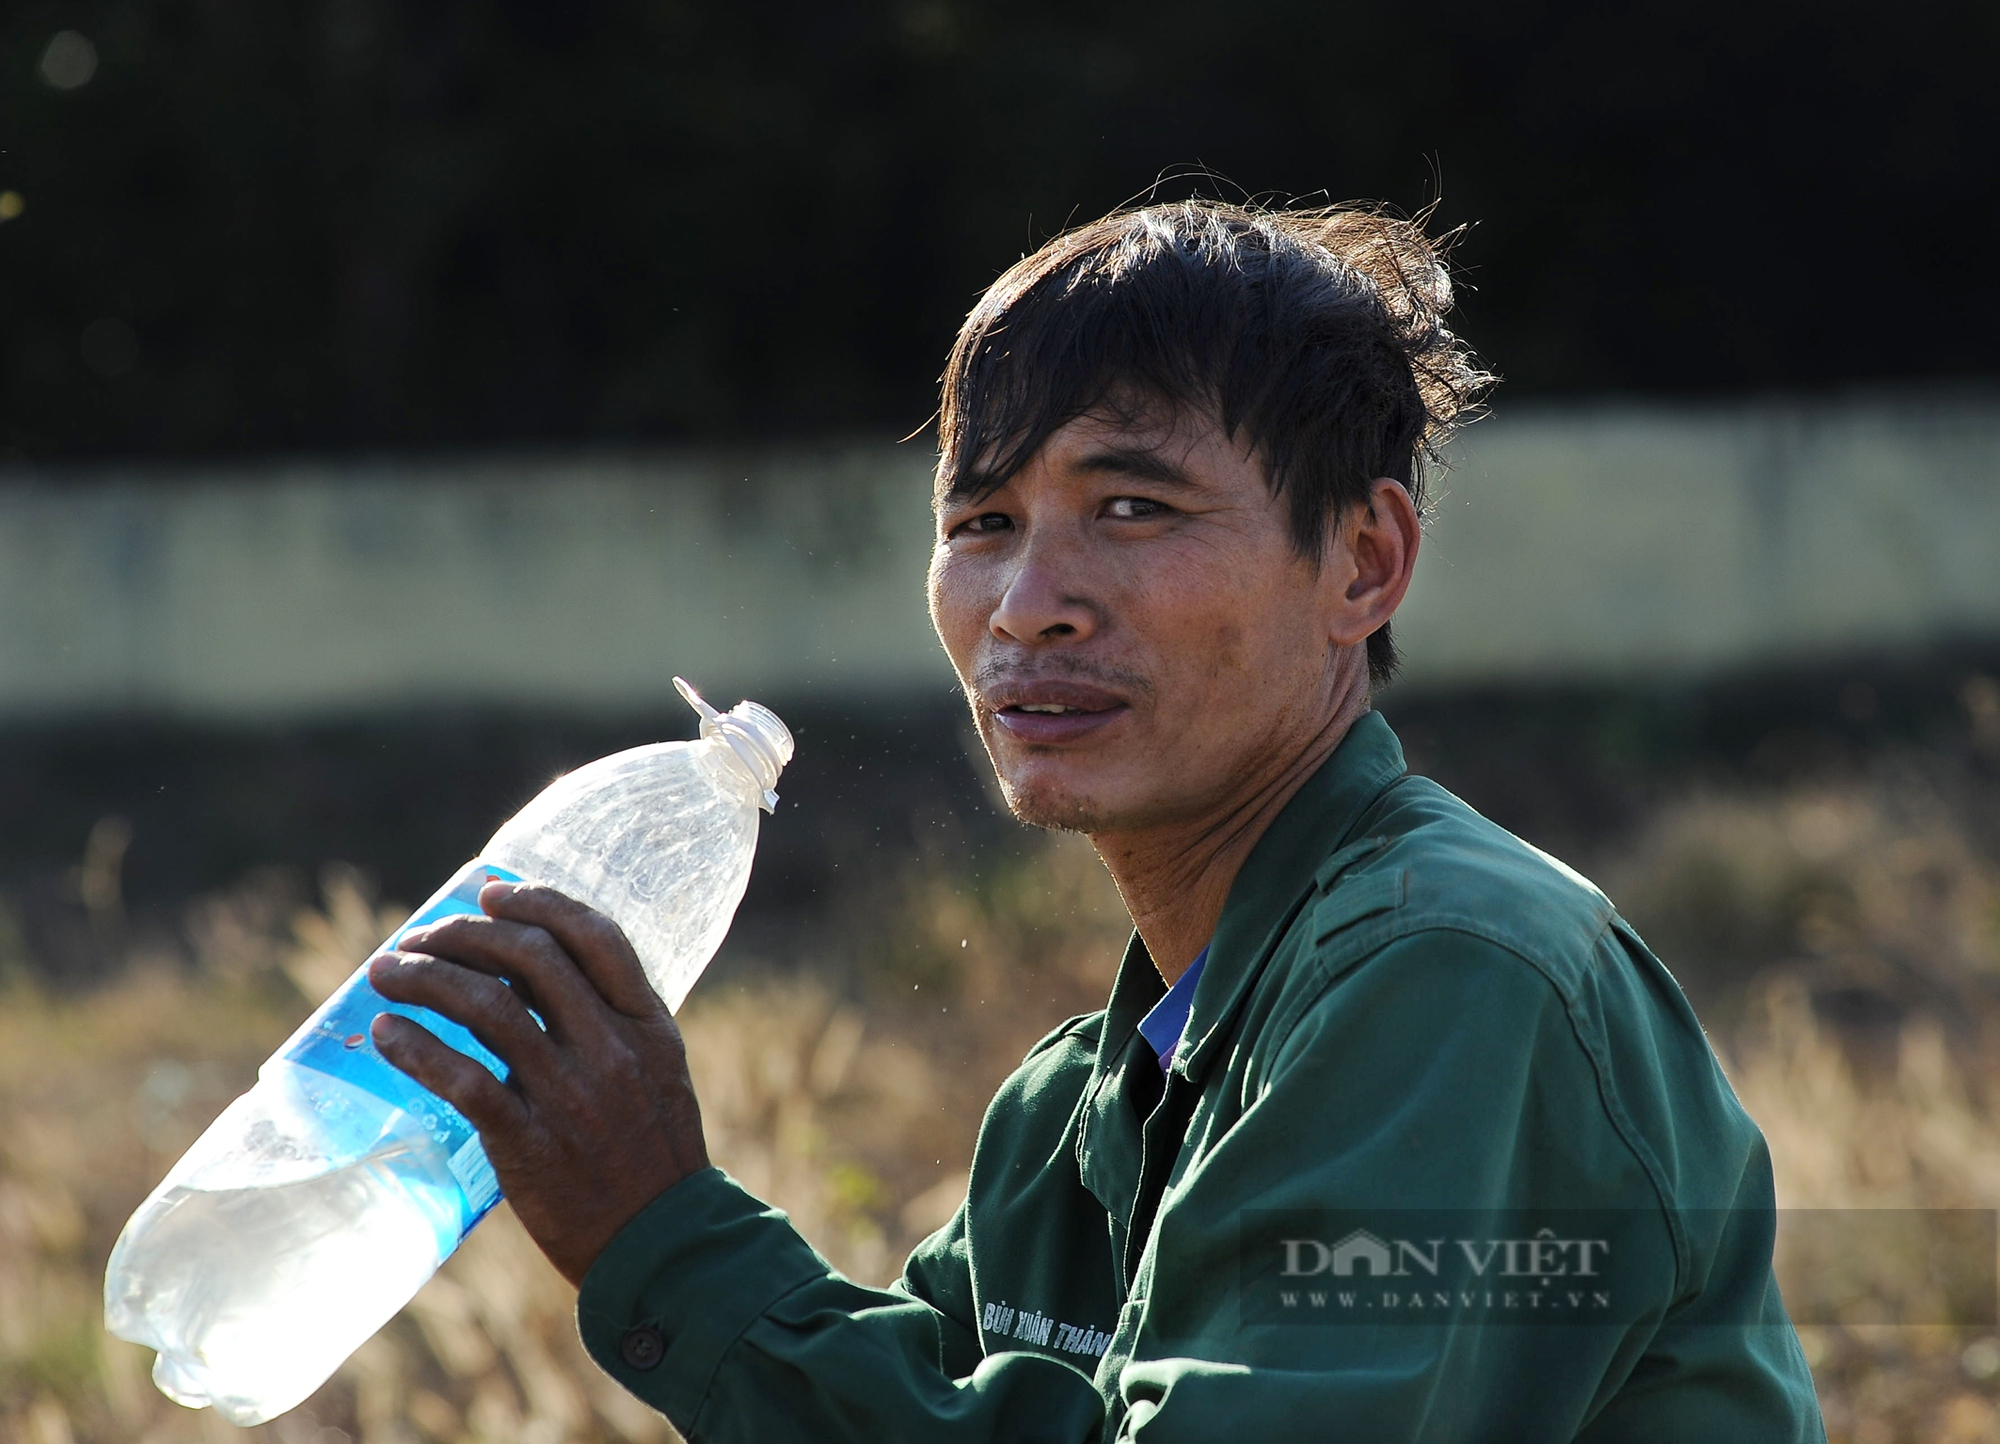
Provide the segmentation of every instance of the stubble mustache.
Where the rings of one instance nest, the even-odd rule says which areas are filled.
[[[1124,694],[1128,701],[1152,697],[1154,686],[1144,674],[1079,657],[1057,655],[1026,663],[993,660],[977,665],[971,678],[970,699],[976,707],[980,699],[1003,685],[1012,686],[1046,680],[1089,682]]]

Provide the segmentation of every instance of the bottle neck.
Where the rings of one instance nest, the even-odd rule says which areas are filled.
[[[766,812],[773,811],[778,800],[774,788],[783,767],[791,755],[791,739],[789,733],[773,714],[753,703],[746,703],[712,720],[704,719],[701,725],[701,735],[723,742],[754,786],[759,806]],[[737,714],[752,707],[764,714],[762,718],[748,718]]]
[[[747,699],[723,714],[704,701],[690,684],[680,677],[674,678],[676,688],[701,717],[700,736],[722,740],[754,786],[756,800],[766,813],[774,810],[778,798],[774,788],[780,772],[794,754],[794,741],[789,731],[773,711]]]

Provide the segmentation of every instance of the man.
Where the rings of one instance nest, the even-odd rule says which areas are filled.
[[[885,1291],[835,1275],[786,1222],[708,1164],[678,1036],[612,924],[545,889],[489,886],[484,917],[434,924],[374,968],[381,992],[461,1020],[512,1067],[508,1085],[402,1018],[376,1020],[382,1051],[473,1119],[520,1220],[579,1291],[579,1327],[595,1360],[693,1440],[924,1440],[1775,1441],[1823,1438],[1810,1377],[1771,1276],[1772,1184],[1763,1139],[1736,1102],[1677,986],[1598,891],[1405,768],[1369,696],[1394,668],[1390,623],[1413,575],[1426,461],[1486,380],[1442,322],[1451,296],[1441,259],[1418,227],[1366,210],[1282,213],[1195,202],[1119,214],[1061,237],[1002,276],[966,321],[945,373],[930,606],[1011,807],[1023,820],[1090,836],[1137,925],[1106,1010],[1057,1027],[1005,1083],[981,1126],[966,1203]]]

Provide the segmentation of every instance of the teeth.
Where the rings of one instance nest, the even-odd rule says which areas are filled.
[[[1051,714],[1060,714],[1074,709],[1057,704],[1023,704],[1017,709],[1024,712]]]

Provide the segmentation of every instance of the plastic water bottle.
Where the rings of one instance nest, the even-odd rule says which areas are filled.
[[[167,1396],[248,1427],[294,1408],[407,1302],[500,1196],[476,1132],[459,1112],[390,1065],[373,1047],[368,1025],[383,1010],[406,1014],[504,1077],[506,1068],[465,1030],[428,1010],[389,1003],[370,986],[366,963],[261,1067],[257,1084],[221,1114],[132,1216],[113,1250],[106,1276],[106,1323],[112,1333],[157,1351],[153,1379]],[[760,820],[794,743],[777,716],[751,701],[720,715],[677,678],[679,690],[702,715],[700,741],[648,745],[603,758],[557,780],[497,832],[482,851],[382,946],[387,951],[413,926],[478,909],[477,894],[488,879],[541,883],[597,908],[624,928],[653,987],[676,1010],[722,940],[746,886]]]

